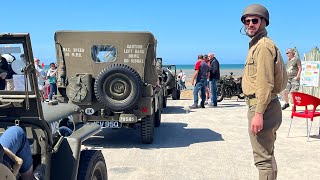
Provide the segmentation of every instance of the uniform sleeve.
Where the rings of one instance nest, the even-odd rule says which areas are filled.
[[[255,112],[263,114],[271,100],[271,93],[274,87],[274,63],[276,52],[274,46],[273,46],[269,44],[262,44],[258,50],[257,55],[257,68],[256,89],[256,94],[255,94],[258,100]]]

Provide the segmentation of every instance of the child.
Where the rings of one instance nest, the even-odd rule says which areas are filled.
[[[49,100],[49,102],[53,100],[52,99],[53,94],[57,94],[57,84],[56,86],[57,78],[57,69],[55,65],[55,63],[50,63],[50,68],[47,73],[47,77],[49,81],[50,87]]]

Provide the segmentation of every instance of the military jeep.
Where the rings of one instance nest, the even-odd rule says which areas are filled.
[[[0,34],[0,54],[10,54],[16,58],[12,63],[12,68],[15,73],[13,76],[14,90],[0,90],[0,138],[7,128],[11,126],[19,126],[25,131],[31,151],[33,160],[33,169],[39,169],[38,178],[46,180],[77,179],[89,180],[96,179],[104,180],[107,179],[107,171],[105,161],[101,151],[93,150],[81,149],[82,142],[101,130],[100,126],[94,123],[90,124],[81,122],[81,109],[76,104],[58,103],[48,103],[44,102],[38,89],[37,76],[34,64],[30,37],[28,33],[23,33],[19,34]],[[15,178],[12,171],[10,164],[4,167],[3,162],[0,162],[1,179],[15,179],[20,177],[18,173]],[[60,131],[62,127],[67,128],[70,133],[64,133]]]
[[[83,120],[85,121],[98,123],[101,127],[114,129],[121,128],[133,128],[136,123],[141,123],[141,137],[142,143],[153,143],[154,127],[160,125],[162,100],[161,95],[161,87],[156,69],[156,47],[157,43],[152,33],[148,32],[119,32],[87,31],[56,31],[55,37],[57,61],[59,66],[58,89],[57,97],[60,102],[70,102],[79,106],[83,109]]]
[[[179,84],[177,80],[177,78],[176,65],[163,65],[163,69],[165,77],[164,78],[164,83],[166,87],[167,95],[167,96],[171,95],[173,100],[178,100],[180,99],[180,95],[181,93]]]

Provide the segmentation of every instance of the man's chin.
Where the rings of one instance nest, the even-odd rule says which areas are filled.
[[[254,37],[255,33],[256,32],[247,32],[247,35],[250,37]]]

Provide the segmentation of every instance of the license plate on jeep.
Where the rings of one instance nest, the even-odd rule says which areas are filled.
[[[137,121],[137,116],[136,116],[133,114],[120,114],[119,118],[119,122],[124,123],[136,123]]]
[[[118,121],[96,121],[94,122],[98,124],[102,127],[107,128],[120,128],[122,127],[122,123]]]

